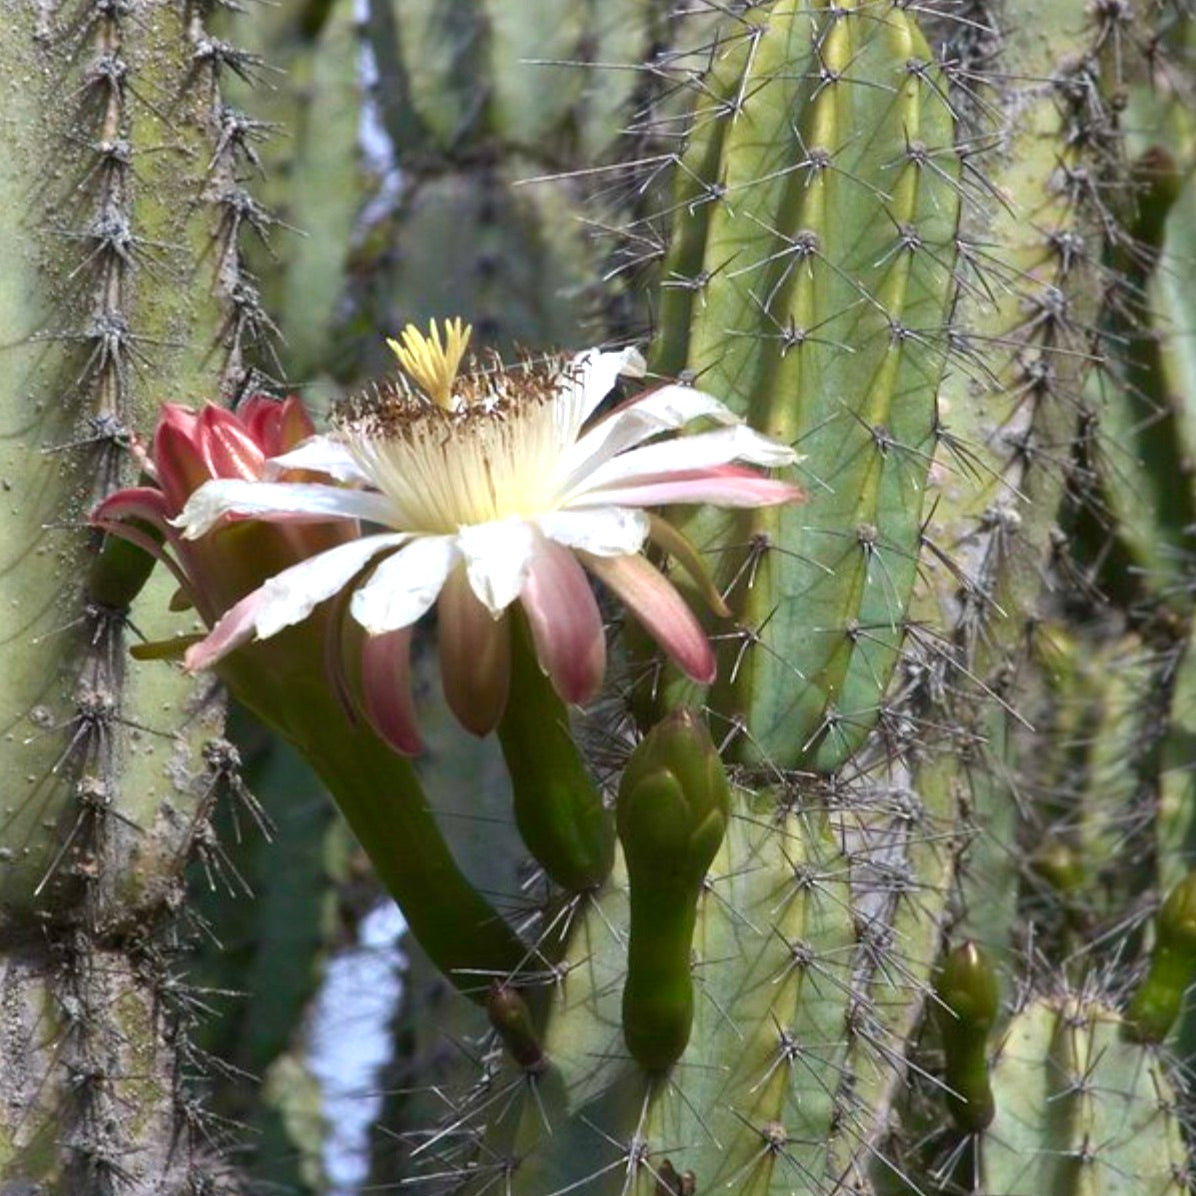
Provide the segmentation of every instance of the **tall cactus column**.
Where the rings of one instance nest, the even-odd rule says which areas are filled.
[[[240,182],[244,137],[221,104],[221,77],[252,65],[205,29],[205,6],[150,0],[125,4],[7,5],[0,29],[0,65],[8,86],[0,183],[4,276],[0,283],[0,468],[5,496],[0,515],[0,602],[5,662],[1,691],[0,924],[5,1064],[0,1082],[0,1174],[48,1192],[182,1192],[206,1169],[216,1183],[222,1173],[180,1080],[179,1057],[187,1038],[175,1022],[186,1004],[156,933],[179,892],[182,869],[219,787],[214,754],[203,750],[222,730],[221,707],[172,670],[128,661],[128,643],[158,634],[172,589],[167,576],[153,578],[134,616],[128,610],[148,570],[137,554],[98,548],[83,526],[88,509],[132,471],[127,447],[162,398],[232,397],[246,380],[245,348],[264,325],[250,281],[241,270],[240,243],[268,219]]]

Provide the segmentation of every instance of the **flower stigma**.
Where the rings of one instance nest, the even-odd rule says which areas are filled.
[[[405,374],[438,406],[448,409],[452,406],[453,386],[472,332],[472,326],[464,324],[460,318],[443,321],[444,331],[443,343],[440,330],[435,320],[430,322],[430,332],[426,335],[411,323],[401,331],[399,340],[388,338],[387,343]]]

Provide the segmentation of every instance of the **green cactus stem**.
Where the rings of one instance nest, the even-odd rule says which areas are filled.
[[[524,844],[554,882],[573,893],[596,887],[610,872],[614,849],[614,823],[572,737],[567,709],[538,665],[525,615],[518,609],[510,612],[512,646],[510,695],[497,731],[511,780],[516,823]]]
[[[408,759],[398,756],[361,720],[352,721],[324,683],[320,643],[300,628],[281,633],[291,638],[285,674],[255,666],[254,654],[263,646],[251,645],[223,661],[220,672],[231,688],[267,724],[293,742],[333,794],[338,807],[429,956],[454,984],[478,1003],[485,1003],[488,983],[519,973],[528,952],[512,928],[459,870]]]
[[[941,101],[929,50],[914,23],[898,8],[876,21],[863,5],[755,8],[720,49],[698,107],[679,179],[653,366],[663,373],[690,372],[715,393],[726,395],[749,422],[807,454],[808,507],[734,515],[699,512],[684,527],[690,538],[714,556],[715,573],[740,624],[740,637],[721,636],[720,680],[709,700],[722,715],[751,729],[735,750],[769,766],[835,768],[861,744],[878,716],[881,696],[897,660],[915,571],[922,504],[935,427],[934,396],[946,349],[934,343],[950,303],[957,196],[951,114]],[[693,687],[665,687],[670,701]]]
[[[1011,1022],[990,1075],[997,1113],[983,1136],[978,1190],[989,1196],[1080,1196],[1100,1192],[1149,1193],[1153,1196],[1180,1196],[1187,1191],[1185,1151],[1176,1109],[1176,1092],[1158,1051],[1125,1040],[1122,1018],[1097,998],[1083,994],[1031,1001]]]

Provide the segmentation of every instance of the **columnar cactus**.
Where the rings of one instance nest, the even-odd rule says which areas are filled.
[[[212,667],[259,716],[311,759],[452,992],[449,1022],[473,1042],[404,1101],[399,1177],[428,1191],[557,1195],[1109,1190],[1178,1193],[1190,1185],[1192,139],[1188,16],[1111,1],[720,6],[646,67],[595,86],[576,64],[643,54],[686,22],[643,3],[530,10],[501,0],[369,5],[383,121],[408,177],[398,201],[372,205],[350,260],[350,303],[302,370],[333,373],[411,316],[478,320],[481,343],[574,336],[596,252],[565,215],[579,210],[579,180],[554,177],[538,190],[514,185],[528,171],[556,176],[578,156],[635,190],[599,198],[595,224],[631,221],[612,272],[653,254],[646,364],[632,351],[460,372],[464,331],[407,332],[399,378],[342,407],[332,433],[299,445],[295,402],[168,412],[144,461],[153,476],[116,494],[119,435],[147,426],[139,371],[173,369],[187,398],[239,396],[247,338],[265,328],[237,235],[269,227],[242,185],[260,127],[222,104],[221,79],[265,68],[207,31],[192,10],[148,2],[50,18],[37,44],[61,76],[78,72],[64,130],[18,118],[23,161],[72,146],[69,181],[45,166],[46,203],[17,278],[31,322],[12,400],[48,446],[94,454],[98,490],[67,465],[13,488],[32,515],[15,603],[45,594],[44,525],[94,506],[94,521],[149,554],[165,555],[206,629],[185,646],[191,669]],[[190,692],[164,663],[128,663],[124,616],[146,563],[113,537],[59,619],[43,596],[9,719],[32,717],[43,733],[9,737],[32,792],[5,813],[3,886],[20,953],[8,967],[30,1028],[48,1000],[61,1029],[20,1034],[39,1115],[0,1139],[29,1182],[121,1185],[134,1134],[182,1117],[165,1093],[163,1038],[143,1033],[161,951],[141,932],[170,894],[231,759],[192,702],[165,771],[142,747]],[[484,797],[503,830],[480,841],[476,827],[436,817],[406,756],[421,748],[415,620],[435,602],[445,703],[475,734],[497,729],[512,789]],[[307,5],[283,21],[292,65],[346,58],[343,6]],[[114,1115],[137,1041],[159,1082],[140,1125]],[[294,308],[296,279],[334,274],[325,245],[270,276],[282,315]],[[171,654],[169,618],[154,576],[133,620]],[[150,1156],[134,1178],[179,1188],[195,1157]],[[162,281],[198,261],[213,268],[201,300]],[[636,127],[638,165],[613,168],[616,125]],[[598,407],[621,371],[633,394],[613,411]],[[524,891],[508,905],[517,870],[531,856]]]
[[[241,179],[249,127],[220,100],[227,73],[254,70],[253,61],[208,31],[206,6],[135,0],[128,4],[6,5],[0,35],[0,64],[11,85],[0,170],[5,268],[0,300],[5,362],[0,398],[4,427],[3,591],[5,666],[0,694],[5,732],[0,743],[0,930],[5,1018],[0,1174],[22,1191],[192,1191],[202,1176],[220,1191],[223,1168],[194,1099],[179,1083],[187,1067],[188,990],[175,971],[173,936],[163,933],[182,895],[182,870],[231,774],[234,759],[223,742],[221,708],[206,687],[160,666],[129,659],[128,645],[166,633],[171,578],[148,575],[149,557],[120,545],[103,548],[84,525],[88,509],[136,472],[128,448],[167,389],[233,399],[252,384],[249,355],[268,325],[242,263],[242,244],[269,220]],[[146,603],[134,621],[128,608],[144,582]]]

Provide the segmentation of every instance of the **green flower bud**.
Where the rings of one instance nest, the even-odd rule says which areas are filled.
[[[693,1014],[693,993],[689,962],[698,902],[706,873],[723,839],[730,810],[729,785],[718,753],[700,716],[684,708],[667,716],[642,740],[625,769],[616,804],[616,826],[626,859],[630,890],[630,928],[628,974],[623,996],[623,1036],[633,1057],[649,1072],[664,1071],[680,1057],[689,1039]]]
[[[1156,940],[1147,974],[1134,996],[1129,1007],[1127,1033],[1136,1041],[1156,1043],[1164,1039],[1178,1016],[1196,961],[1196,872],[1192,872],[1175,886],[1156,915],[1155,926]]]
[[[91,562],[86,585],[87,595],[91,600],[116,611],[122,611],[128,608],[146,583],[156,563],[154,556],[146,549],[117,536],[110,535],[105,538],[100,551]],[[160,543],[164,538],[161,532],[147,523],[137,528],[149,543]]]
[[[995,1107],[989,1079],[987,1051],[989,1037],[999,1011],[999,986],[992,964],[976,944],[969,939],[950,952],[939,971],[935,988],[935,1012],[943,1044],[948,1106],[959,1129],[972,1133],[985,1129],[993,1119]]]

